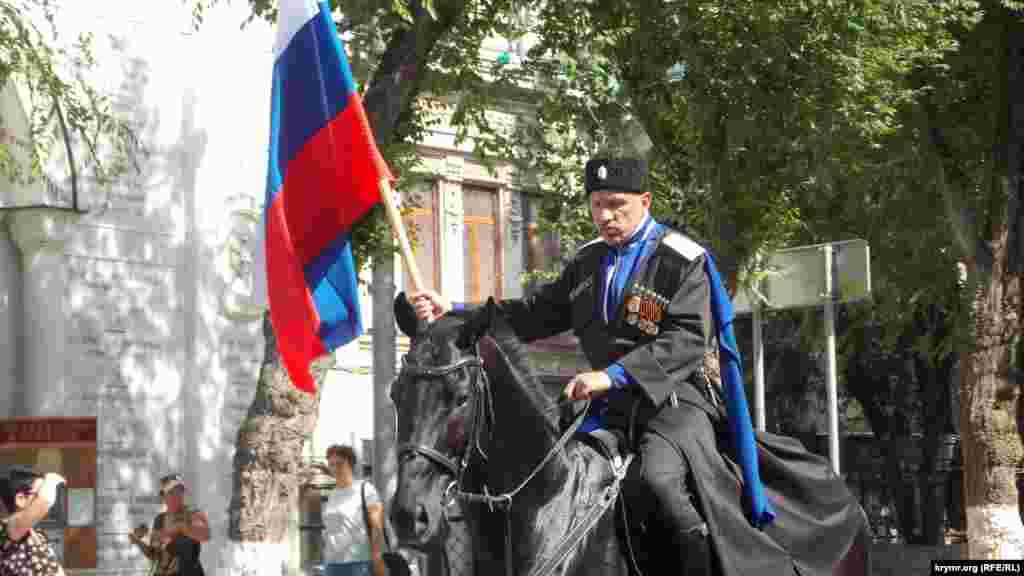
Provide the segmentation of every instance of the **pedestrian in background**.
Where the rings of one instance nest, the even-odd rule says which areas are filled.
[[[206,513],[188,507],[185,502],[186,486],[181,474],[169,474],[161,479],[160,494],[166,510],[154,517],[152,529],[148,531],[144,525],[129,535],[130,540],[155,564],[154,576],[204,576],[204,570],[200,562],[201,544],[209,540],[210,534]]]
[[[336,481],[336,486],[323,506],[324,540],[323,556],[328,576],[387,576],[382,557],[382,551],[384,523],[383,505],[377,491],[371,483],[365,480],[355,482],[356,454],[352,447],[344,445],[332,445],[326,451],[328,466]]]

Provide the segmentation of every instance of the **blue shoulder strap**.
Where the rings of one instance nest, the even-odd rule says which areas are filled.
[[[741,373],[742,362],[732,327],[734,315],[731,303],[710,253],[706,252],[705,270],[709,279],[711,311],[715,321],[719,351],[719,362],[726,400],[730,433],[736,458],[741,468],[743,483],[743,502],[749,506],[750,519],[753,525],[759,528],[774,521],[775,513],[765,493],[759,474],[757,451]]]

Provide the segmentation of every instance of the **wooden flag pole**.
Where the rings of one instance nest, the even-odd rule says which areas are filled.
[[[386,211],[387,217],[394,232],[398,239],[401,255],[406,269],[409,275],[414,293],[424,289],[420,273],[417,265],[402,221],[394,200],[392,189],[388,178],[380,179],[379,186],[380,195]]]

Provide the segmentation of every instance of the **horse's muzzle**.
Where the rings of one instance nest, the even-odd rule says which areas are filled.
[[[392,511],[392,522],[399,539],[413,547],[424,544],[432,538],[430,517],[426,507],[420,503],[415,503],[410,505],[395,506]]]

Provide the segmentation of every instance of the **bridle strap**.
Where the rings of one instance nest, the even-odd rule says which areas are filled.
[[[400,460],[407,456],[414,455],[421,456],[447,470],[454,476],[458,476],[459,470],[459,466],[454,460],[435,449],[426,446],[408,443],[397,446],[397,455]]]
[[[563,450],[565,446],[581,426],[589,411],[591,400],[587,399],[586,404],[575,418],[573,424],[566,429],[556,443],[551,447],[543,458],[533,469],[529,475],[513,489],[505,493],[494,495],[490,494],[485,484],[483,493],[464,492],[457,485],[452,492],[455,497],[470,502],[484,504],[493,509],[495,505],[504,510],[505,520],[505,576],[513,576],[513,565],[511,535],[511,514],[512,500],[544,467],[553,456]]]
[[[558,440],[548,451],[542,459],[533,469],[528,476],[513,489],[502,494],[492,495],[486,492],[482,493],[464,492],[457,487],[452,493],[457,497],[472,502],[485,504],[489,506],[511,504],[511,499],[517,495],[543,468],[553,456],[563,450],[565,446],[582,424],[590,408],[591,400],[588,399],[585,405],[575,418],[571,426],[566,429]]]
[[[483,361],[478,355],[468,356],[448,365],[434,367],[417,364],[409,361],[406,355],[403,355],[401,372],[419,376],[432,377],[440,377],[467,367],[483,367]]]

